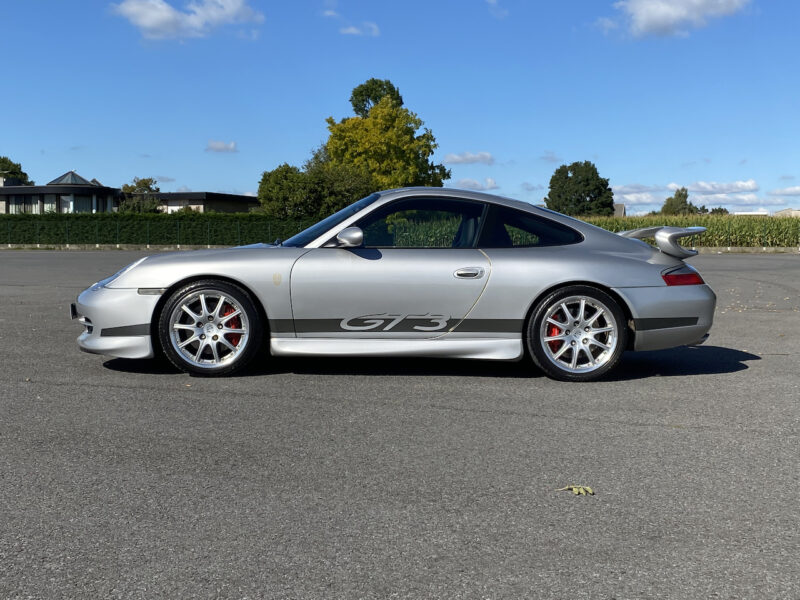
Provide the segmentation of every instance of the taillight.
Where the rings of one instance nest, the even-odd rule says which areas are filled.
[[[676,270],[661,275],[667,286],[694,285],[701,285],[705,283],[699,273],[695,269],[685,264],[684,266]]]

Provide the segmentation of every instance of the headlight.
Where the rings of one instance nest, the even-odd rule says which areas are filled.
[[[118,278],[143,262],[148,257],[144,257],[132,263],[110,276],[97,282],[90,287],[91,291],[96,291],[101,288],[106,287]]]

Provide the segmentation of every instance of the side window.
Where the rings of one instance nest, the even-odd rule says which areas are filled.
[[[355,224],[364,231],[364,247],[403,248],[473,248],[483,212],[483,205],[479,203],[454,199],[426,198],[412,198],[394,202],[373,212]]]
[[[563,245],[578,243],[583,239],[580,233],[566,226],[550,220],[507,207],[494,205],[489,208],[486,222],[478,244],[482,248],[495,248],[528,247]]]

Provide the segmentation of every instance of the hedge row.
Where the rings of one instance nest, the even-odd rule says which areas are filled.
[[[108,214],[13,215],[0,215],[0,243],[15,244],[39,244],[52,245],[75,244],[208,245],[220,245],[231,246],[286,239],[309,226],[312,221],[277,221],[259,214],[227,214],[211,213],[191,215],[145,214]]]
[[[277,221],[260,214],[230,214],[210,213],[189,215],[142,214],[110,214],[4,215],[0,215],[0,244],[39,244],[48,245],[83,244],[217,245],[230,246],[286,239],[311,225],[312,221]],[[788,218],[702,215],[669,217],[653,216],[619,218],[607,217],[588,217],[586,221],[611,231],[616,231],[661,225],[684,227],[702,226],[707,228],[707,233],[685,241],[685,245],[720,247],[789,247],[800,246],[800,219]]]

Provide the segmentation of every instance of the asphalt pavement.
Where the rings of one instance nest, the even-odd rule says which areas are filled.
[[[129,361],[79,353],[74,341],[81,329],[67,314],[77,292],[142,255],[137,252],[7,251],[0,257],[0,598],[771,598],[800,598],[800,255],[702,255],[691,260],[719,295],[712,337],[701,347],[626,355],[612,377],[590,384],[565,384],[546,379],[529,364],[438,360],[280,359],[228,379],[192,378],[155,361]],[[571,484],[591,485],[595,496],[577,496],[558,489]]]

